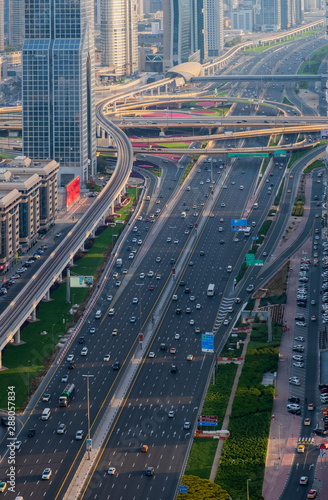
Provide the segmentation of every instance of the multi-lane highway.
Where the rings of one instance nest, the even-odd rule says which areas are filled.
[[[225,156],[211,161],[201,160],[186,183],[180,187],[182,172],[171,162],[163,163],[164,170],[159,190],[150,202],[145,202],[140,213],[141,220],[136,220],[122,248],[123,267],[112,271],[119,274],[109,279],[80,332],[84,344],[76,340],[68,353],[75,355],[76,367],[70,371],[65,360],[52,370],[44,388],[51,396],[50,402],[37,401],[19,436],[23,444],[17,454],[17,493],[30,498],[62,498],[84,453],[87,424],[85,375],[92,375],[90,382],[90,412],[92,437],[135,352],[139,348],[138,335],[147,325],[153,325],[151,342],[125,401],[113,426],[85,494],[85,498],[174,498],[183,469],[185,457],[191,442],[192,429],[199,411],[205,386],[213,365],[213,355],[202,355],[199,331],[216,331],[216,347],[222,345],[230,327],[223,322],[227,318],[232,325],[239,306],[234,302],[237,295],[244,301],[248,297],[244,287],[250,282],[257,284],[274,270],[279,263],[268,264],[258,278],[258,270],[250,270],[234,292],[232,284],[252,240],[243,236],[236,237],[230,230],[231,219],[241,217],[247,209],[249,218],[258,228],[265,218],[284,173],[286,158],[282,160],[267,173],[272,189],[270,195],[265,181],[255,195],[261,159],[236,160],[232,166]],[[75,395],[68,408],[58,408],[57,400],[66,383],[60,381],[66,374],[76,387]],[[156,306],[165,292],[164,284],[173,280],[172,267],[177,268],[174,291],[166,300],[160,314]],[[264,137],[244,140],[248,147],[260,147],[268,142]],[[270,236],[272,248],[278,244],[281,227],[278,223]],[[236,104],[233,113],[246,116],[255,110]],[[41,475],[45,467],[52,467],[52,475],[49,481],[41,481]],[[46,421],[39,420],[44,407],[51,407],[51,418]],[[207,297],[208,283],[216,283],[215,297]],[[60,423],[66,423],[67,433],[59,436],[56,431]],[[249,200],[259,203],[259,209],[249,212]],[[287,222],[286,213],[282,211],[277,218],[282,224]],[[81,429],[85,432],[82,440],[75,440],[76,432]],[[241,92],[258,92],[253,83]],[[147,467],[154,467],[154,475],[148,478],[145,473]],[[114,371],[111,367],[116,360],[121,364],[120,371]],[[140,444],[148,444],[148,453],[140,453]],[[116,467],[116,472],[112,477],[107,474],[108,467]],[[101,319],[94,319],[95,310],[102,310]],[[7,476],[3,461],[0,469],[1,477]],[[29,439],[26,431],[31,428],[37,432]],[[281,98],[282,90],[274,91],[275,99]],[[80,355],[83,347],[89,349],[86,356]],[[274,109],[265,109],[269,116],[274,116]],[[184,422],[191,422],[191,429],[184,429]],[[217,194],[211,201],[211,185]],[[171,372],[171,364],[177,365],[177,371]],[[226,269],[230,264],[234,268],[230,274]],[[195,231],[195,222],[202,229]],[[287,174],[287,184],[293,180]],[[107,315],[112,307],[115,313]],[[283,198],[287,206],[289,198]]]

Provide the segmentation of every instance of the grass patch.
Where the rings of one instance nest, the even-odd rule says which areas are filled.
[[[325,57],[328,53],[328,47],[327,45],[323,45],[323,46],[312,53],[308,61],[304,61],[301,66],[298,72],[299,75],[306,74],[317,74],[318,72],[319,67]]]
[[[183,493],[179,493],[176,500],[183,500],[188,499],[207,500],[211,499],[220,500],[230,500],[231,496],[218,485],[206,479],[202,479],[196,476],[188,475],[189,476],[184,475],[182,479],[182,484],[188,488],[188,494]]]
[[[189,144],[187,143],[179,142],[175,142],[169,143],[171,142],[166,142],[164,143],[160,143],[160,147],[175,148],[188,148],[189,146]]]
[[[229,424],[230,436],[224,443],[220,462],[215,482],[228,491],[234,500],[240,500],[246,498],[246,483],[249,478],[249,494],[251,499],[260,499],[262,490],[267,446],[272,410],[274,390],[272,386],[264,387],[261,382],[264,373],[276,371],[278,364],[278,354],[281,337],[281,326],[274,323],[272,324],[273,342],[267,344],[267,326],[255,323],[252,329],[251,337],[233,405]]]
[[[293,152],[288,163],[288,168],[289,168],[295,164],[293,163],[295,163],[305,155],[309,152],[305,150],[306,151],[299,151]]]
[[[270,141],[269,146],[276,146],[278,145],[281,138],[281,134],[276,134],[278,135],[273,136]]]
[[[183,174],[180,184],[182,184],[186,178],[187,177],[194,166],[194,162],[193,164],[192,162],[188,164],[183,173]]]
[[[314,169],[318,168],[321,168],[325,166],[325,164],[323,160],[315,160],[315,161],[306,167],[303,172],[306,173],[304,174],[311,173]]]
[[[301,81],[299,84],[299,88],[302,89],[308,89],[309,83],[308,81]]]
[[[268,291],[266,298],[276,297],[277,296],[286,295],[288,275],[290,263],[289,264],[289,260],[270,280],[265,286]]]
[[[237,276],[236,277],[236,282],[238,283],[243,277],[246,272],[247,269],[246,262],[245,260],[242,264]]]
[[[272,220],[266,220],[262,225],[258,234],[261,235],[266,235],[269,230],[272,223]]]
[[[286,104],[290,106],[294,106],[294,104],[285,96],[284,95],[282,103],[285,104]]]
[[[286,294],[282,294],[284,295],[265,297],[260,299],[260,307],[262,307],[268,305],[282,304],[286,304],[287,300],[287,296]]]
[[[254,309],[255,305],[255,299],[250,299],[247,304],[245,308],[245,310],[250,311],[252,311]]]
[[[37,308],[37,317],[39,321],[27,324],[21,331],[21,340],[26,343],[16,346],[8,344],[3,351],[3,365],[9,369],[0,372],[0,408],[7,408],[6,390],[9,385],[14,385],[16,392],[16,412],[20,409],[26,400],[28,393],[33,393],[37,388],[46,372],[49,368],[57,353],[54,349],[59,340],[64,334],[67,326],[74,326],[74,319],[69,312],[71,305],[66,303],[66,283],[62,283],[51,290],[51,302],[40,302]],[[114,228],[107,227],[93,240],[87,240],[86,246],[93,241],[93,245],[82,258],[75,258],[75,264],[71,269],[71,275],[95,275],[100,274],[100,270],[104,265],[105,255],[109,253],[116,239],[115,235],[122,231],[124,225],[119,224]],[[85,289],[71,289],[71,303],[82,305],[92,291]],[[121,219],[125,219],[130,214],[130,210],[138,193],[132,188],[128,188],[127,195],[132,201],[118,211],[121,215]],[[40,335],[41,331],[46,331],[48,335]]]
[[[274,206],[278,206],[279,205],[282,194],[283,189],[284,185],[285,179],[283,179],[280,186],[278,193],[274,200],[273,204]]]
[[[160,178],[162,173],[162,170],[160,169],[152,168],[148,169],[155,175]]]
[[[237,368],[236,364],[231,363],[229,364],[222,364],[217,367],[215,378],[215,385],[210,385],[207,393],[202,412],[205,415],[218,415],[218,429],[222,428],[222,424],[229,399]],[[185,475],[195,475],[207,479],[209,478],[218,442],[212,439],[195,439],[193,443],[186,470]]]

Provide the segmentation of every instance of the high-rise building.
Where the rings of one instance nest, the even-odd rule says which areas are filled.
[[[137,73],[138,69],[138,45],[136,15],[136,0],[107,0],[102,2],[101,9],[101,29],[102,51],[102,65],[114,67],[116,76],[129,75]]]
[[[24,32],[25,10],[25,4],[24,0],[9,0],[8,5],[8,41],[10,46],[17,47],[22,46],[24,41]]]
[[[191,33],[193,42],[192,47],[192,52],[195,53],[199,52],[201,62],[207,61],[208,56],[208,30],[207,23],[208,19],[207,10],[207,0],[192,0],[192,11],[191,15],[192,29]]]
[[[4,4],[3,0],[0,0],[0,52],[3,52],[4,50]]]
[[[171,67],[181,63],[188,62],[193,54],[192,47],[191,22],[191,4],[190,0],[165,0],[163,6],[163,21],[164,43],[164,59],[163,63],[164,69],[168,69]]]
[[[233,10],[231,14],[231,26],[233,30],[241,30],[249,32],[249,31],[253,31],[254,19],[254,10],[252,9],[242,9],[238,10]]]
[[[207,0],[207,17],[208,39],[208,56],[219,56],[224,46],[224,17],[223,0]]]
[[[23,95],[23,153],[34,159],[54,159],[60,163],[60,184],[63,185],[79,174],[82,186],[96,173],[96,144],[94,68],[94,0],[36,0],[26,3],[25,36],[22,65],[23,73],[22,83]]]
[[[278,31],[281,27],[281,0],[261,0],[261,27],[262,31]]]
[[[301,24],[304,20],[304,0],[293,0],[292,5],[292,9],[294,9],[294,16],[295,24],[297,25]]]
[[[284,29],[289,29],[293,25],[292,18],[292,0],[281,0],[281,28]]]

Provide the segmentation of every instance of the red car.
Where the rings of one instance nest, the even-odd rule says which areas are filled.
[[[154,291],[155,287],[154,285],[151,285],[149,288],[150,291]]]

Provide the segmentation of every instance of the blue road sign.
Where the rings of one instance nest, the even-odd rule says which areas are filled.
[[[232,219],[231,221],[231,225],[232,231],[245,231],[247,227],[247,219]]]
[[[178,489],[178,492],[181,493],[188,493],[188,488],[189,487],[180,485]]]
[[[252,239],[253,240],[255,241],[259,239],[258,238],[257,236],[253,236]]]
[[[198,422],[198,424],[196,425],[201,426],[215,426],[219,425],[215,422]]]
[[[202,352],[213,352],[214,350],[214,336],[212,332],[207,332],[203,334],[202,335]]]

